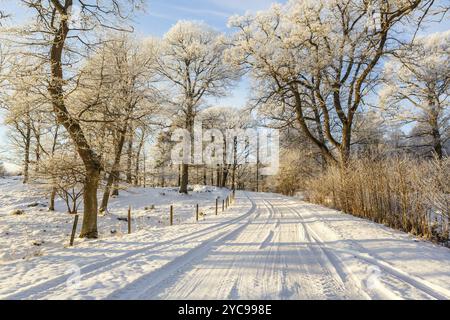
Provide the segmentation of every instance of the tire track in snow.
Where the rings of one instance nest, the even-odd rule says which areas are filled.
[[[264,225],[260,228],[261,232],[260,234],[265,234],[265,237],[259,238],[260,244],[258,252],[254,257],[252,263],[253,268],[249,274],[249,272],[241,271],[242,276],[245,280],[246,286],[241,286],[242,295],[246,299],[269,299],[277,296],[275,295],[281,291],[282,283],[280,276],[280,272],[277,267],[279,251],[279,249],[276,245],[278,234],[277,230],[279,227],[280,218],[276,216],[276,212],[266,203],[268,203],[266,199],[261,198],[260,200],[266,209],[268,214]],[[265,246],[262,246],[261,240],[267,239],[269,233],[273,233],[273,236],[270,242],[265,243]],[[276,224],[270,228],[265,228],[269,224],[273,224],[275,219]]]
[[[236,236],[252,222],[251,216],[256,210],[256,204],[249,198],[252,203],[252,209],[239,219],[234,219],[230,230],[227,229],[209,238],[204,242],[172,260],[160,268],[157,269],[140,277],[123,288],[116,291],[108,295],[106,299],[150,299],[155,296],[167,285],[167,281],[174,281],[173,274],[183,274],[185,270],[190,268],[194,261],[206,256],[211,250],[215,246]],[[249,218],[246,222],[236,227],[234,225],[242,219]]]
[[[253,222],[257,221],[261,214],[259,208],[258,204],[255,216],[248,220],[246,224],[240,228],[238,232],[233,231],[232,233],[215,241],[215,245],[211,246],[201,254],[195,256],[188,265],[182,261],[175,273],[175,277],[167,277],[158,283],[147,289],[146,293],[139,293],[138,298],[152,299],[159,298],[196,299],[216,299],[232,298],[236,299],[240,298],[239,289],[242,278],[239,269],[239,265],[243,263],[245,250],[247,248],[238,244],[245,243],[251,243],[254,239],[256,232],[248,232],[250,226],[254,226]],[[209,263],[213,264],[222,263],[221,267],[213,266],[208,267]],[[225,248],[225,256],[221,256],[221,251]],[[210,290],[205,290],[205,288],[210,288]]]
[[[271,231],[273,234],[273,228],[269,228],[269,235],[267,235],[267,228],[272,222],[272,214],[269,210],[263,224],[262,222],[258,228],[258,225],[256,231],[250,234],[247,234],[247,237],[243,239],[243,243],[254,243],[255,251],[257,246],[258,247],[257,252],[259,252],[252,255],[247,254],[248,248],[242,245],[241,248],[241,253],[247,253],[243,256],[247,257],[250,256],[250,260],[247,263],[247,269],[249,265],[252,268],[258,265],[258,262],[261,258],[261,251],[266,248],[262,246],[261,242],[258,246],[261,235],[266,235],[265,240],[267,240],[266,245],[269,246],[271,241],[269,239]],[[249,281],[247,278],[247,273],[245,269],[240,269],[230,271],[238,274],[234,285],[229,292],[228,297],[249,299],[258,296],[258,292],[257,288],[261,287],[260,279],[254,278]],[[235,262],[234,265],[244,264],[244,268],[246,267],[245,263],[242,263],[239,258],[233,257]],[[243,292],[244,289],[251,289],[252,295]],[[254,219],[255,223],[258,224],[257,219]],[[263,199],[263,203],[267,210],[267,208]],[[259,218],[262,214],[261,210]]]
[[[289,209],[297,215],[301,220],[302,227],[308,234],[311,238],[317,248],[321,250],[322,254],[326,256],[330,263],[335,269],[342,281],[346,286],[351,287],[356,291],[359,292],[359,298],[366,297],[364,298],[370,299],[372,298],[370,294],[361,286],[362,281],[353,274],[353,273],[345,264],[335,253],[330,251],[326,249],[326,245],[324,243],[311,228],[304,223],[304,218],[302,214],[295,208],[289,207]],[[390,292],[382,292],[381,298],[386,299],[399,299],[399,296]]]
[[[275,217],[275,212],[269,209],[264,200],[256,198],[251,200],[258,201],[256,213],[246,226],[237,233],[224,239],[219,239],[214,246],[192,259],[190,263],[181,263],[176,271],[170,276],[142,292],[133,297],[151,299],[157,298],[198,299],[214,299],[265,298],[265,281],[252,272],[249,275],[249,270],[259,266],[267,260],[267,250],[260,249],[262,240],[267,234],[267,229],[272,230]],[[137,284],[137,288],[144,284]]]
[[[300,250],[299,245],[295,245],[295,250],[299,258],[300,276],[306,274],[306,277],[302,277],[300,287],[304,286],[305,289],[310,290],[309,288],[315,288],[310,294],[313,299],[327,299],[348,298],[353,296],[348,294],[342,278],[336,267],[322,252],[318,251],[314,241],[310,236],[300,217],[287,206],[275,204],[277,210],[287,209],[301,220],[293,222],[288,226],[292,226],[296,238],[300,244],[302,244],[303,250]],[[302,263],[302,260],[306,260],[306,263]],[[269,204],[274,207],[273,203]]]
[[[212,233],[210,232],[218,232],[231,226],[235,223],[248,217],[255,209],[255,205],[250,199],[246,193],[245,195],[252,205],[248,212],[238,217],[221,222],[215,225],[206,227],[189,234],[182,235],[178,237],[160,242],[107,259],[83,266],[80,270],[81,275],[81,281],[96,277],[102,272],[107,272],[112,269],[120,266],[129,263],[131,259],[136,259],[137,257],[146,256],[153,253],[172,247],[177,244],[181,244],[190,241],[194,241]],[[1,299],[8,300],[31,299],[38,299],[46,297],[50,293],[57,293],[66,290],[66,282],[72,274],[64,274],[24,289],[11,295],[1,297]]]
[[[362,252],[355,250],[331,247],[325,244],[317,233],[310,226],[304,226],[308,229],[318,245],[323,251],[328,253],[328,256],[340,262],[340,264],[344,265],[342,261],[337,254],[338,252],[350,255],[358,259],[363,261],[370,266],[377,266],[387,275],[399,280],[414,289],[422,292],[429,297],[440,300],[446,300],[450,299],[450,292],[447,290],[437,285],[428,282],[411,275],[406,272],[395,267],[383,260],[375,257],[366,252],[362,246],[352,241],[352,244],[358,247]],[[386,298],[401,298],[401,293],[389,291],[389,288],[382,288],[378,291]],[[301,213],[295,208],[290,208],[299,214],[299,217],[303,217]],[[352,273],[347,269],[346,273],[352,276]],[[325,224],[322,219],[318,218],[320,222]],[[355,283],[361,282],[361,280],[355,280]],[[390,289],[397,291],[394,287]],[[297,206],[299,204],[294,202]]]

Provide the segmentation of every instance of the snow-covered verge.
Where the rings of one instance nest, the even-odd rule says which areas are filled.
[[[53,251],[63,248],[68,244],[74,217],[67,213],[66,205],[61,199],[57,198],[54,212],[48,212],[48,205],[47,192],[38,185],[34,184],[21,184],[21,177],[0,178],[0,264],[20,259],[25,260],[49,254]],[[98,222],[100,238],[121,237],[127,232],[127,215],[128,207],[131,206],[132,214],[132,227],[133,231],[146,230],[163,227],[169,224],[169,206],[174,205],[174,225],[194,220],[195,205],[199,203],[199,210],[202,218],[215,213],[215,198],[220,197],[225,198],[229,191],[212,187],[194,186],[192,192],[188,195],[182,195],[177,192],[177,188],[131,188],[121,191],[119,197],[111,199],[107,214],[99,216]],[[76,244],[87,240],[76,239]],[[78,232],[81,225],[81,218],[78,224]],[[12,214],[15,212],[24,214]]]

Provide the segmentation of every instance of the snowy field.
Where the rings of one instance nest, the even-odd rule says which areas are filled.
[[[28,260],[33,257],[44,255],[50,250],[63,248],[68,245],[74,219],[72,215],[67,213],[67,208],[64,202],[58,196],[55,205],[56,212],[48,212],[48,200],[45,193],[40,186],[33,184],[22,185],[20,176],[10,178],[0,178],[0,262],[6,262],[14,260]],[[215,213],[215,199],[218,197],[225,198],[230,191],[213,187],[195,186],[189,195],[181,195],[177,192],[178,188],[153,188],[139,189],[131,188],[121,191],[120,197],[110,199],[108,211],[105,215],[100,215],[98,219],[100,238],[121,237],[127,232],[127,215],[128,207],[131,206],[132,212],[132,227],[135,232],[145,229],[163,227],[169,225],[169,211],[170,205],[174,205],[174,224],[195,220],[195,204],[200,203],[199,210],[202,218]],[[23,215],[15,215],[11,213],[18,210],[23,211]],[[81,218],[78,224],[78,232],[81,225]],[[86,240],[76,239],[78,243]]]
[[[227,190],[198,187],[188,196],[179,195],[175,189],[131,189],[121,192],[120,198],[112,199],[109,214],[99,217],[100,239],[91,241],[76,239],[75,247],[67,247],[73,216],[66,214],[63,202],[57,202],[57,212],[48,212],[45,207],[46,200],[36,187],[22,185],[18,179],[0,179],[0,299],[450,299],[450,250],[368,221],[280,195],[237,192],[235,204],[223,213],[219,207],[219,216],[214,216],[215,198],[219,196],[226,197]],[[116,219],[125,216],[129,204],[133,210],[133,234],[126,234],[126,222]],[[168,226],[168,207],[172,203],[175,207],[174,226]],[[207,214],[196,223],[194,216],[194,205],[200,203],[200,211]],[[24,215],[11,215],[10,211],[24,209]]]

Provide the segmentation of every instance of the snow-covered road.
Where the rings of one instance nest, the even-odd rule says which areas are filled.
[[[207,217],[204,221],[163,228],[166,232],[151,236],[145,231],[118,240],[108,239],[87,247],[83,253],[83,248],[65,254],[81,269],[51,275],[35,283],[29,281],[14,290],[0,290],[0,297],[4,299],[53,299],[64,298],[87,299],[450,299],[450,250],[412,237],[377,224],[314,205],[278,195],[239,192],[234,206],[225,213],[218,216]],[[50,265],[38,262],[34,266],[44,272]],[[87,254],[93,255],[94,259],[85,260]],[[102,251],[108,252],[108,256],[100,255]]]

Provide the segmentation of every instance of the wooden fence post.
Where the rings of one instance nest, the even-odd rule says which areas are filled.
[[[77,227],[78,219],[79,217],[77,213],[74,218],[73,228],[72,229],[70,241],[70,246],[73,246],[74,242],[74,239]]]
[[[215,214],[216,216],[218,213],[218,198],[216,198]]]
[[[173,224],[173,205],[170,205],[170,226],[174,225]]]
[[[197,223],[199,219],[199,206],[200,205],[196,204],[196,219]]]
[[[128,224],[128,234],[131,234],[131,204],[128,209],[128,220],[127,218]]]

